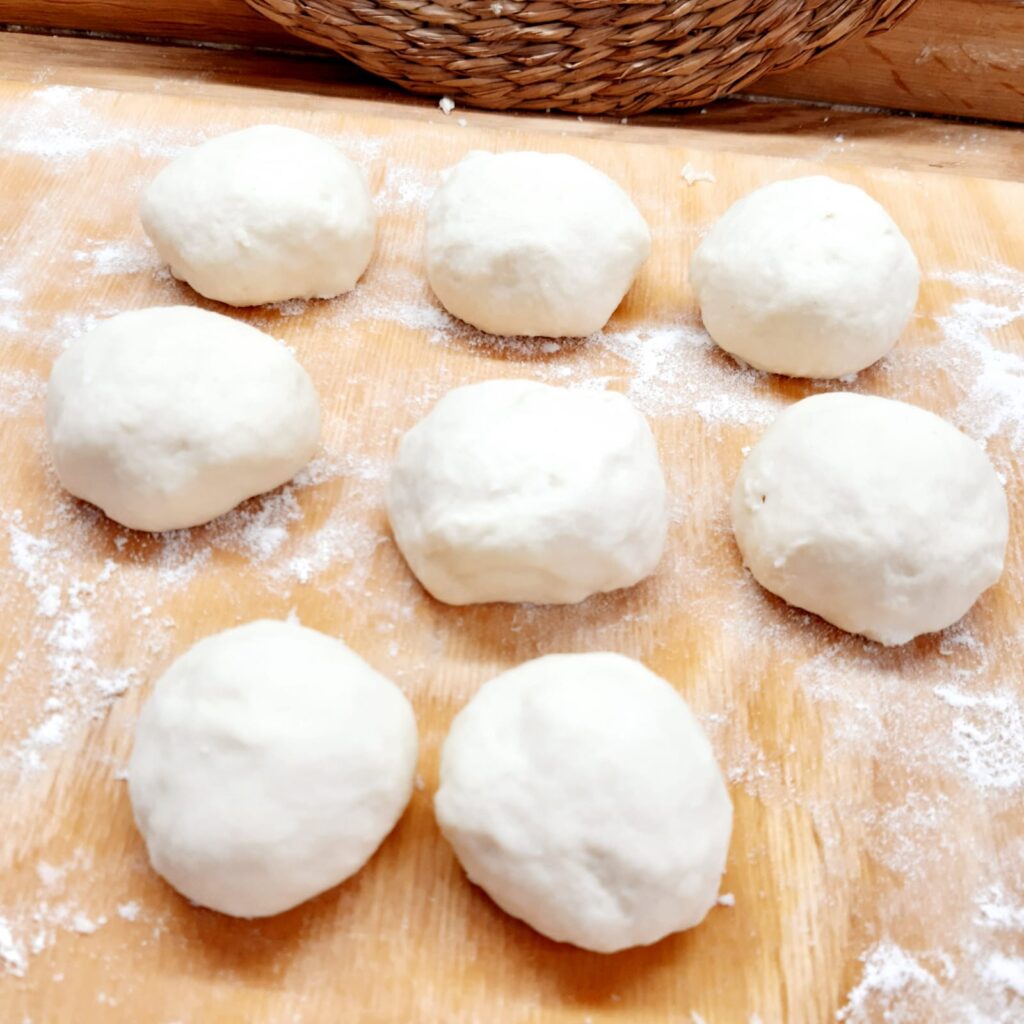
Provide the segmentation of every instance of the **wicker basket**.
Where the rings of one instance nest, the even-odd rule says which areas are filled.
[[[851,36],[884,30],[906,13],[917,0],[634,0],[613,4],[598,0],[247,0],[248,4],[302,38],[333,49],[366,70],[417,93],[448,96],[471,105],[494,109],[555,109],[591,114],[631,114],[659,107],[701,104],[745,87],[764,74],[797,67]]]

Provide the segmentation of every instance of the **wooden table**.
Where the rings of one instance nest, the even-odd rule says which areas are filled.
[[[1019,680],[1024,555],[1019,513],[1014,516],[1008,572],[961,626],[892,652],[847,636],[764,595],[743,571],[728,528],[725,499],[744,450],[783,405],[817,388],[743,372],[706,342],[685,284],[686,260],[701,230],[736,197],[765,180],[821,170],[865,186],[891,209],[921,257],[925,279],[918,314],[894,355],[851,386],[916,401],[950,417],[984,441],[1004,474],[1015,513],[1022,505],[1024,322],[1022,135],[1011,129],[787,105],[723,104],[703,113],[618,122],[441,111],[357,77],[339,82],[319,61],[0,33],[0,616],[0,773],[6,822],[0,852],[0,1022],[222,1022],[671,1022],[675,1024],[797,1024],[1024,1020],[1024,727]],[[333,137],[369,168],[382,219],[378,254],[356,293],[339,301],[230,312],[292,343],[322,392],[324,450],[301,480],[199,531],[165,537],[131,535],[62,495],[47,465],[40,420],[45,376],[58,348],[96,318],[147,304],[200,301],[161,272],[134,216],[137,190],[174,152],[202,136],[272,119]],[[723,903],[701,927],[650,948],[604,958],[548,942],[504,916],[464,880],[430,815],[438,747],[453,713],[497,670],[544,652],[603,648],[634,655],[674,682],[704,720],[729,778],[737,816]],[[133,721],[152,677],[196,638],[250,617],[296,613],[304,623],[341,636],[413,697],[422,735],[421,780],[408,813],[365,870],[349,883],[274,920],[242,923],[190,907],[153,876],[131,822],[122,776]],[[568,609],[448,608],[429,600],[412,580],[387,533],[380,498],[396,439],[450,385],[510,374],[627,391],[652,420],[673,493],[670,546],[658,575],[640,587]],[[442,168],[471,147],[566,149],[608,170],[630,189],[655,231],[655,254],[602,337],[541,352],[529,344],[493,344],[444,317],[423,286],[419,252],[422,207]],[[688,186],[679,173],[687,165],[716,179]]]

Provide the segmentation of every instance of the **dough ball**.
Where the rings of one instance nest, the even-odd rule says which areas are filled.
[[[72,344],[55,362],[49,382],[46,420],[52,458],[61,484],[75,496],[99,506],[112,520],[134,529],[157,531],[191,527],[212,520],[245,499],[284,484],[308,462],[317,447],[320,425],[318,399],[311,380],[286,347],[262,332],[224,316],[190,307],[166,307],[123,313],[108,320]]]
[[[400,690],[338,640],[295,624],[263,619],[204,638],[174,662],[157,683],[138,720],[128,772],[131,806],[154,869],[182,894],[197,904],[237,917],[262,917],[285,911],[349,878],[367,862],[402,814],[411,796],[417,752],[416,726],[412,708]]]
[[[493,380],[453,389],[402,439],[390,482],[387,508],[397,544],[421,584],[437,599],[455,605],[494,601],[563,604],[578,602],[595,593],[631,586],[654,571],[663,551],[667,527],[665,486],[654,439],[645,418],[621,395],[611,391],[569,390],[525,380]]]
[[[140,208],[142,224],[171,273],[208,298],[241,307],[298,298],[328,298],[351,290],[368,265],[374,243],[375,221],[371,197],[362,172],[333,145],[306,132],[265,124],[218,137],[184,153],[161,171],[144,192]]]
[[[858,188],[820,175],[772,183],[740,199],[718,220],[696,250],[691,265],[691,278],[705,326],[716,343],[729,353],[756,368],[795,377],[834,378],[858,372],[882,357],[892,348],[916,308],[920,272],[912,248],[882,206]]]
[[[827,393],[801,400],[781,414],[748,455],[731,495],[733,528],[743,557],[757,581],[790,604],[815,613],[839,627],[891,646],[954,624],[1001,575],[1008,535],[1008,514],[1005,493],[985,452],[972,440],[932,413],[899,401],[847,393]]]
[[[609,653],[551,655],[525,663],[487,682],[455,719],[443,748],[435,810],[442,830],[467,873],[503,909],[550,938],[604,953],[656,942],[668,934],[698,925],[715,903],[731,834],[732,806],[709,742],[684,700],[665,681],[632,659]]]
[[[586,336],[602,328],[617,308],[651,249],[650,229],[627,194],[610,178],[582,160],[564,154],[472,152],[449,171],[428,209],[426,250],[428,281],[440,301],[451,314],[490,334],[559,337]]]

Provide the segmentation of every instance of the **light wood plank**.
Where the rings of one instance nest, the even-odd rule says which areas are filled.
[[[242,0],[100,0],[0,0],[0,24],[11,24],[29,29],[49,29],[142,35],[156,38],[265,46],[280,49],[304,50],[316,48],[291,35],[279,26],[258,14]]]
[[[640,1022],[819,1024],[847,1004],[880,940],[896,943],[933,981],[897,989],[902,1021],[942,1021],[950,1006],[998,999],[1013,1012],[1013,991],[986,987],[984,955],[1021,955],[1021,936],[979,926],[978,899],[998,882],[1010,905],[1021,906],[1019,789],[981,786],[956,760],[956,714],[932,689],[941,684],[1018,699],[1024,471],[1008,430],[994,430],[989,444],[1006,475],[1015,515],[1008,572],[959,630],[891,652],[853,639],[765,597],[743,572],[727,526],[726,497],[743,453],[775,410],[813,387],[743,374],[702,340],[685,280],[687,259],[703,226],[756,183],[821,170],[820,164],[701,147],[715,133],[639,135],[633,145],[615,125],[584,129],[536,118],[446,118],[436,111],[174,79],[155,91],[137,69],[92,92],[59,82],[0,82],[0,232],[4,247],[0,493],[1,751],[31,750],[42,763],[22,776],[4,760],[5,828],[0,835],[0,908],[26,976],[0,975],[0,1004],[11,1021],[113,1020],[139,1024],[314,1021],[564,1024]],[[200,301],[157,271],[134,213],[137,191],[177,148],[205,135],[272,119],[336,138],[368,166],[382,216],[379,246],[369,273],[351,297],[279,310],[227,311],[292,343],[324,399],[324,452],[318,481],[253,502],[224,522],[170,540],[129,535],[60,494],[43,451],[40,387],[58,348],[90,318],[154,303]],[[504,916],[462,878],[430,815],[438,748],[452,715],[493,672],[545,651],[611,648],[638,657],[671,680],[705,719],[730,780],[737,823],[724,889],[736,896],[698,929],[646,949],[604,958],[547,942]],[[119,776],[148,682],[196,638],[253,616],[294,612],[308,624],[342,636],[411,695],[421,724],[423,789],[370,866],[348,884],[272,921],[246,923],[190,908],[148,870]],[[566,609],[444,608],[419,591],[390,541],[380,503],[395,440],[450,385],[507,374],[629,390],[652,418],[674,497],[670,547],[656,577],[638,588]],[[422,205],[445,165],[477,147],[569,150],[608,170],[630,190],[655,230],[655,253],[604,337],[551,352],[496,346],[444,319],[425,290],[420,262]],[[1022,264],[1021,184],[831,162],[827,170],[878,195],[911,238],[926,274],[919,312],[891,360],[860,377],[854,386],[966,416],[980,371],[973,349],[942,325],[965,300],[990,303],[979,338],[1010,353],[1024,349],[1007,297],[969,276]],[[45,744],[48,700],[66,714],[60,744]],[[678,177],[683,163],[714,173],[717,183],[686,187]],[[869,989],[859,1022],[881,1019],[886,993]],[[104,700],[98,685],[133,668],[126,693]]]
[[[512,123],[523,130],[547,134],[658,145],[672,143],[715,149],[914,170],[936,170],[1018,180],[1024,175],[1024,133],[1014,128],[826,108],[789,101],[721,101],[700,110],[651,114],[622,121],[612,118],[583,118],[554,114],[496,114],[459,107],[450,120],[499,131]],[[449,124],[431,100],[399,94],[390,86],[345,64],[301,57],[153,45],[128,42],[0,33],[0,80],[51,82],[125,91],[157,92],[219,99],[242,105],[277,106],[306,110],[320,109],[440,124]]]

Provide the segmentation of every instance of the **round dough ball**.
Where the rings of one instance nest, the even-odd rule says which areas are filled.
[[[756,368],[795,377],[834,378],[858,372],[889,352],[911,317],[917,300],[920,271],[911,247],[882,206],[858,188],[820,175],[771,183],[739,200],[718,220],[696,250],[691,263],[691,279],[705,326],[716,343],[729,353]]]
[[[467,873],[501,908],[550,938],[604,953],[656,942],[670,933],[698,925],[715,903],[731,835],[732,806],[710,744],[684,700],[665,681],[632,659],[609,653],[551,655],[525,663],[487,682],[455,719],[443,748],[435,810],[442,830]]]
[[[375,217],[367,184],[360,169],[331,144],[303,131],[265,124],[215,138],[182,154],[163,169],[145,190],[139,209],[143,227],[172,273],[205,297],[240,307],[298,298],[328,298],[351,290],[368,265],[374,243]]]
[[[240,918],[278,914],[344,881],[365,864],[401,816],[412,794],[418,738],[412,708],[400,690],[337,639],[292,623],[261,620],[204,638],[176,660],[158,681],[138,720],[128,772],[130,802],[154,869],[176,889],[197,904]]]
[[[732,525],[745,562],[761,585],[790,604],[815,613],[843,629],[891,646],[954,624],[1001,575],[1008,535],[1008,514],[1005,493],[985,452],[972,440],[932,413],[899,401],[847,393],[827,393],[804,399],[782,413],[748,454],[732,494]]]
[[[611,391],[569,390],[525,380],[493,380],[453,389],[402,439],[390,482],[387,510],[398,546],[419,581],[436,599],[455,605],[495,601],[552,604],[576,603],[591,595],[633,585],[654,571],[663,551],[667,527],[665,486],[654,439],[645,418],[620,394]]]
[[[48,386],[46,421],[52,457],[61,484],[75,496],[97,505],[112,519],[132,529],[158,531],[191,527],[212,520],[245,499],[284,484],[309,461],[317,446],[320,426],[318,398],[309,377],[285,346],[254,328],[220,315],[190,307],[159,307],[116,315],[73,343],[55,362]]]
[[[650,229],[627,194],[609,177],[583,161],[569,155],[528,152],[472,152],[448,172],[428,211],[426,243],[427,274],[432,289],[449,313],[490,334],[559,337],[587,336],[601,329],[618,306],[651,249]]]

